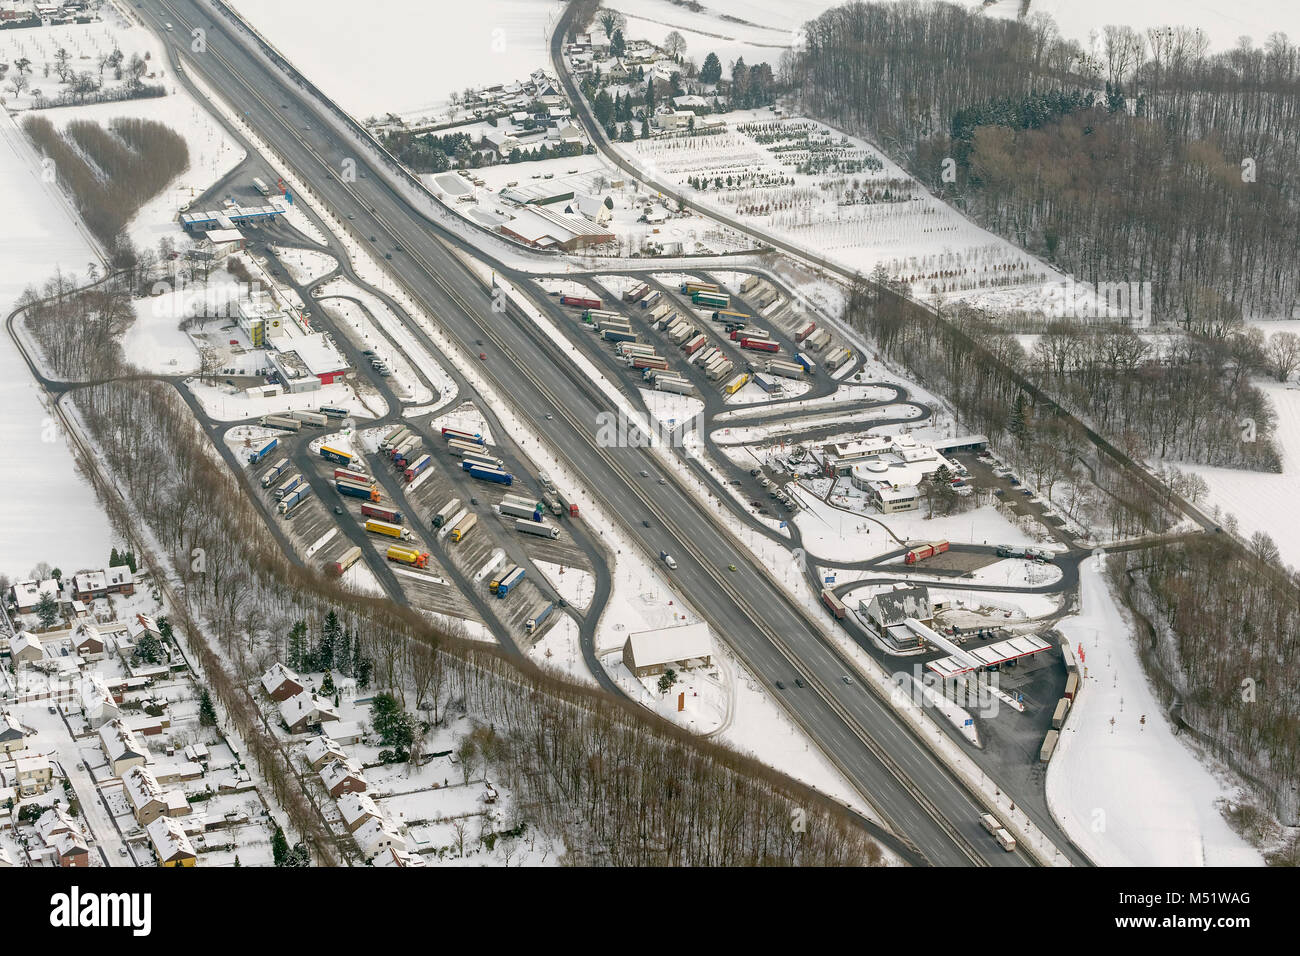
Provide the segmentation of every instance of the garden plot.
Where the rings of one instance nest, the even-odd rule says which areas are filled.
[[[880,266],[893,278],[908,283],[917,296],[957,296],[990,290],[1060,281],[1061,277],[1033,257],[967,221],[870,145],[815,121],[799,118],[777,118],[766,112],[742,111],[717,115],[724,123],[618,146],[638,165],[681,186],[698,200],[867,273]]]

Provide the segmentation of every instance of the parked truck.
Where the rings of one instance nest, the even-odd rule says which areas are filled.
[[[450,533],[450,537],[453,542],[458,542],[464,539],[476,525],[478,520],[477,514],[473,513],[469,513],[460,519],[455,525]]]
[[[260,424],[264,427],[272,427],[294,432],[300,431],[302,423],[295,419],[287,416],[275,415],[267,415],[260,418]]]
[[[346,550],[342,556],[337,561],[333,563],[333,568],[336,574],[341,576],[354,564],[360,559],[362,552],[361,548],[357,546],[352,546]]]
[[[759,329],[745,330],[743,325],[731,330],[728,335],[731,340],[739,342],[747,338],[758,341],[771,341],[771,334],[765,330]]]
[[[372,485],[357,483],[345,480],[340,480],[335,482],[336,491],[341,495],[371,501],[378,501],[380,496],[378,488]]]
[[[807,322],[796,331],[794,335],[794,339],[796,343],[803,343],[817,328],[816,322]]]
[[[826,328],[821,328],[816,331],[805,340],[807,346],[814,351],[819,351],[827,346],[831,339],[831,333]]]
[[[505,565],[501,573],[494,577],[489,579],[488,587],[490,592],[495,594],[500,586],[501,582],[505,580],[519,570],[519,566],[515,564]]]
[[[676,570],[677,564],[673,556],[664,551],[660,551],[660,557],[668,568]]]
[[[833,373],[849,361],[852,357],[853,353],[847,348],[839,347],[828,354],[823,363],[828,371]]]
[[[796,361],[806,373],[811,374],[815,371],[815,363],[805,353],[801,352],[796,354]]]
[[[441,434],[447,439],[457,439],[468,442],[484,445],[485,441],[483,437],[480,433],[472,433],[467,431],[446,427],[442,427]]]
[[[604,319],[616,319],[623,320],[621,314],[615,311],[587,309],[583,312],[582,317],[585,323],[590,324],[595,324]]]
[[[405,470],[404,475],[406,481],[410,482],[414,481],[416,477],[429,468],[432,462],[432,456],[426,453],[416,460]]]
[[[516,567],[509,575],[500,581],[496,590],[496,596],[500,599],[504,599],[510,591],[521,583],[525,576],[526,572],[524,568],[520,567]]]
[[[625,302],[636,302],[641,300],[649,293],[650,289],[649,285],[643,282],[636,285],[624,293],[623,297]]]
[[[662,293],[656,290],[640,300],[640,307],[644,310],[648,309],[657,305],[662,298]]]
[[[742,349],[774,353],[779,351],[780,347],[778,343],[774,341],[745,337],[740,340],[739,344]]]
[[[538,519],[517,518],[514,523],[516,531],[555,539],[559,538],[559,529],[540,521],[540,514]]]
[[[526,632],[531,634],[535,632],[549,616],[555,607],[554,602],[551,602],[527,620],[525,624]]]
[[[713,292],[697,291],[691,295],[691,300],[694,305],[712,310],[730,309],[730,297],[726,294]]]
[[[560,296],[560,303],[565,306],[583,309],[600,309],[602,305],[601,300],[593,298],[574,296],[565,294]]]
[[[688,281],[682,283],[680,287],[680,292],[685,295],[691,295],[700,291],[717,293],[720,289],[719,285],[715,283],[699,281]]]
[[[372,518],[367,520],[364,526],[366,531],[404,540],[409,540],[413,537],[410,531],[400,525]]]
[[[935,555],[948,552],[950,545],[947,540],[932,542],[909,550],[904,557],[905,564],[911,565]]]
[[[312,495],[312,490],[310,485],[304,483],[283,498],[278,505],[278,509],[281,515],[289,515],[300,505]]]
[[[660,370],[668,368],[667,360],[659,356],[640,356],[632,360],[631,367],[635,369],[655,369]]]
[[[1040,762],[1048,762],[1053,754],[1059,740],[1059,731],[1055,729],[1051,729],[1047,733],[1040,749]]]
[[[301,474],[294,474],[277,487],[273,494],[275,500],[281,501],[290,493],[303,483],[303,479]]]
[[[535,505],[525,507],[512,502],[504,501],[499,505],[500,514],[536,522],[542,519],[542,510]]]
[[[748,373],[740,373],[728,382],[723,388],[724,393],[728,395],[733,395],[748,382],[750,377]]]
[[[499,468],[489,468],[466,462],[462,465],[472,478],[510,486],[513,481],[513,475]]]
[[[607,341],[618,343],[619,342],[636,342],[638,339],[636,334],[630,331],[616,330],[611,328],[602,331],[601,335]]]
[[[247,460],[250,465],[255,465],[261,463],[266,456],[278,446],[279,438],[272,438],[265,441],[248,454]]]
[[[657,390],[686,395],[694,393],[694,385],[686,380],[679,377],[661,375],[656,378],[655,383],[655,387]]]
[[[765,363],[766,371],[772,374],[788,378],[802,378],[805,371],[804,367],[800,364],[776,360],[770,360]]]
[[[415,548],[394,545],[387,548],[386,555],[389,560],[420,569],[426,568],[430,557],[429,552],[423,552]]]
[[[390,506],[371,502],[361,505],[361,512],[363,516],[369,517],[396,524],[404,524],[404,516],[402,512]]]
[[[266,474],[264,474],[261,480],[261,486],[268,489],[285,471],[288,467],[290,461],[286,458],[282,458],[275,463]]]
[[[432,519],[432,527],[436,529],[442,527],[451,516],[456,512],[460,505],[459,498],[453,498],[437,511]]]
[[[1063,726],[1069,709],[1071,705],[1071,701],[1063,697],[1059,700],[1054,712],[1052,720],[1052,728],[1059,731]]]
[[[329,421],[328,417],[323,414],[306,410],[296,410],[289,412],[290,416],[306,424],[310,424],[319,427],[323,427],[327,425]]]
[[[355,456],[348,452],[333,448],[329,446],[322,445],[319,450],[320,457],[343,466],[350,466]]]

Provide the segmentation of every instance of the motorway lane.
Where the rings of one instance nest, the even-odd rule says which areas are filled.
[[[375,174],[345,189],[320,176],[322,163],[312,150],[341,157],[355,150],[256,57],[214,25],[209,34],[209,50],[221,49],[231,72],[241,74],[260,90],[294,102],[292,113],[304,128],[290,130],[282,112],[226,72],[226,66],[202,55],[189,60],[231,100],[246,109],[249,121],[269,135],[291,163],[324,186],[337,210],[364,215],[389,246],[392,236],[425,260],[415,268],[400,264],[403,277],[464,348],[478,335],[487,335],[516,363],[513,371],[494,353],[486,371],[525,409],[543,438],[589,476],[598,493],[618,496],[627,507],[649,507],[658,521],[690,529],[708,527],[698,503],[672,485],[657,486],[653,475],[631,496],[620,485],[642,468],[659,467],[640,449],[604,449],[603,456],[592,445],[598,416],[609,404],[547,341],[539,341],[529,321],[492,312],[479,282],[437,242],[430,242],[429,225]],[[1023,854],[1005,854],[987,846],[976,820],[981,808],[881,701],[857,687],[838,684],[845,667],[783,594],[745,559],[734,585],[747,595],[748,611],[716,579],[716,569],[739,557],[728,542],[710,533],[697,537],[698,557],[680,550],[678,576],[695,603],[766,681],[789,676],[792,666],[750,619],[751,612],[798,652],[806,676],[817,678],[837,706],[810,692],[789,704],[798,717],[838,759],[846,773],[877,803],[898,830],[912,837],[935,863],[969,863],[967,842],[983,862],[1024,865]],[[901,784],[844,721],[837,709],[869,734],[962,835],[956,838],[925,811],[912,789]],[[186,26],[214,20],[192,2],[149,0],[155,19],[176,19]],[[672,544],[673,534],[654,528],[642,535],[637,523],[632,530],[649,552]],[[545,384],[518,373],[521,369],[545,375]]]

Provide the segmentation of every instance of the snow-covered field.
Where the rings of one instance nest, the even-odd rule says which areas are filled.
[[[39,561],[97,568],[105,562],[114,539],[92,489],[78,477],[72,465],[69,448],[41,402],[40,392],[8,334],[0,334],[0,437],[12,477],[24,487],[35,490],[37,501],[58,507],[34,507],[29,495],[7,496],[0,507],[0,574],[25,575]],[[87,264],[99,257],[54,185],[41,182],[39,161],[7,113],[0,117],[0,219],[5,223],[6,237],[0,261],[0,313],[6,318],[26,286],[39,285],[57,269],[83,276]]]
[[[532,71],[548,64],[548,40],[563,7],[553,0],[494,0],[472,4],[431,3],[426,0],[387,0],[361,11],[350,0],[236,0],[234,6],[308,78],[357,118],[430,111],[442,105],[452,91],[525,79]]]
[[[1122,23],[1139,30],[1165,26],[1183,26],[1200,28],[1206,35],[1213,51],[1235,48],[1241,35],[1250,36],[1257,48],[1265,43],[1269,34],[1280,30],[1293,38],[1300,34],[1300,6],[1288,0],[1148,0],[1137,4],[1127,0],[1090,0],[1086,4],[1073,0],[1031,0],[1030,13],[1046,13],[1052,16],[1064,36],[1088,46],[1094,30],[1099,36],[1104,25]],[[1019,0],[998,0],[996,6],[988,9],[987,13],[1015,17],[1019,8]]]
[[[1277,545],[1284,563],[1300,567],[1300,541],[1293,532],[1300,524],[1300,386],[1294,383],[1284,385],[1271,380],[1255,382],[1271,401],[1278,417],[1275,440],[1283,456],[1283,472],[1278,474],[1174,463],[1181,470],[1198,474],[1205,480],[1210,490],[1208,496],[1197,503],[1207,514],[1216,506],[1225,514],[1235,515],[1241,532],[1246,538],[1258,531],[1268,533]]]
[[[1113,866],[1218,866],[1262,864],[1261,856],[1228,827],[1215,802],[1232,797],[1230,791],[1187,745],[1187,737],[1175,737],[1145,677],[1133,643],[1130,626],[1109,593],[1102,573],[1086,561],[1081,569],[1082,613],[1061,622],[1060,628],[1075,648],[1084,650],[1086,674],[1047,773],[1047,797],[1052,811],[1068,834],[1097,864]]]

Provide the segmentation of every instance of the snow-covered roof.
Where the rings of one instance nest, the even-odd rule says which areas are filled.
[[[128,769],[122,776],[123,785],[134,810],[138,811],[153,801],[167,803],[166,793],[151,771],[144,767],[136,766]]]
[[[39,640],[29,632],[23,631],[18,634],[10,643],[10,652],[12,657],[15,657],[21,653],[28,650],[33,649],[43,654],[42,646]]]
[[[712,651],[708,625],[704,621],[690,624],[633,633],[627,638],[636,667],[652,666],[711,656]]]
[[[368,794],[350,792],[342,795],[338,800],[337,804],[345,824],[349,830],[353,829],[358,820],[368,817],[382,817],[383,815],[373,800]]]
[[[933,618],[933,611],[927,587],[917,586],[884,592],[875,596],[868,606],[868,613],[879,623],[887,626],[901,623],[908,618],[915,618],[919,620],[929,620]]]
[[[76,824],[65,810],[61,807],[54,807],[41,814],[36,823],[36,828],[47,845],[51,844],[53,837],[64,832],[75,832],[77,828]]]
[[[353,778],[365,785],[365,779],[360,766],[349,758],[335,760],[323,767],[320,771],[321,778],[327,789],[332,790],[338,785],[349,778]]]
[[[31,580],[16,583],[13,588],[16,604],[21,608],[33,607],[40,601],[42,596],[47,594],[51,597],[57,599],[59,590],[59,583],[56,579],[50,578],[39,582]]]
[[[302,686],[299,676],[280,662],[275,662],[261,678],[261,682],[265,691],[270,694],[280,687],[286,680]]]
[[[407,847],[405,840],[384,818],[372,818],[360,826],[353,835],[358,845],[368,857],[376,854],[386,847],[390,847],[406,851]]]
[[[315,736],[306,746],[306,756],[309,762],[314,765],[327,756],[333,755],[337,758],[343,758],[347,755],[336,742],[328,735]]]
[[[111,762],[130,756],[139,756],[147,758],[147,750],[140,743],[135,733],[121,718],[106,722],[99,730],[100,739]]]
[[[165,862],[172,860],[179,856],[196,856],[194,849],[181,824],[171,817],[161,816],[150,823],[146,829],[160,859]]]

